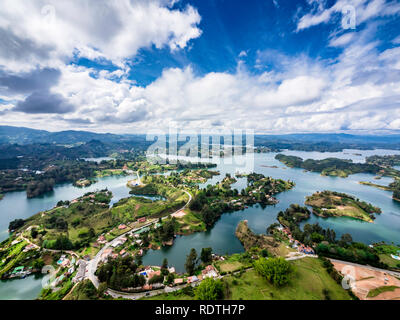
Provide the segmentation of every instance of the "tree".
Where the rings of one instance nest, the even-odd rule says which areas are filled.
[[[31,236],[34,240],[37,236],[38,234],[38,232],[36,228],[32,228],[31,231]]]
[[[108,287],[107,283],[105,282],[101,282],[99,285],[98,289],[98,293],[99,297],[101,297],[105,295],[103,294],[107,291]]]
[[[164,279],[164,276],[162,275],[154,275],[148,282],[149,284],[162,283]]]
[[[200,258],[203,263],[208,263],[212,261],[212,248],[210,247],[208,248],[202,248]]]
[[[201,282],[199,286],[195,289],[195,298],[198,300],[215,300],[222,299],[223,295],[223,285],[221,280],[215,280],[212,278],[207,278]]]
[[[174,274],[170,273],[167,275],[166,282],[168,284],[172,284],[174,281]]]
[[[274,285],[278,286],[282,286],[288,283],[290,275],[295,271],[292,265],[282,257],[276,258],[268,258],[270,259],[261,258],[254,262],[254,267],[256,271]]]
[[[268,228],[267,226],[266,233],[270,235],[273,234],[274,230],[281,225],[278,223],[275,223],[271,224]]]
[[[193,248],[192,248],[189,255],[188,255],[186,260],[185,267],[186,270],[189,275],[193,275],[193,273],[194,273],[197,261],[197,253],[195,249]]]
[[[73,249],[73,245],[71,241],[68,237],[62,235],[57,238],[52,249],[51,247],[50,249],[63,250],[69,250]]]
[[[163,275],[167,275],[169,273],[168,268],[168,262],[167,258],[164,258],[161,268],[161,274]]]
[[[352,236],[348,233],[346,233],[341,236],[341,241],[345,243],[349,243],[353,242]]]
[[[25,222],[25,220],[21,219],[16,219],[12,221],[9,224],[9,231],[14,231],[19,228],[23,226]]]
[[[36,259],[33,263],[33,265],[32,265],[34,269],[36,269],[40,270],[44,267],[45,263],[43,259],[41,258]]]
[[[138,254],[136,255],[135,256],[135,261],[138,266],[142,265],[142,256]]]

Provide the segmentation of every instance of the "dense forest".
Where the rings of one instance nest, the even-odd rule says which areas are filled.
[[[122,290],[130,288],[131,289],[143,286],[146,282],[146,281],[143,275],[138,275],[136,272],[138,271],[138,267],[131,255],[126,257],[119,257],[116,259],[109,259],[106,263],[99,267],[95,274],[98,276],[100,282],[105,282],[112,289],[121,291]]]

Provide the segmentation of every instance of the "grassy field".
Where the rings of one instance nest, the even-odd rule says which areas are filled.
[[[126,174],[124,170],[120,169],[104,169],[106,170],[96,171],[95,173],[96,177],[100,178],[103,177],[118,175],[121,175]]]
[[[323,267],[321,263],[318,259],[308,258],[292,261],[296,268],[296,272],[292,277],[290,282],[287,286],[280,288],[275,287],[253,270],[246,271],[241,277],[230,276],[223,279],[228,283],[230,294],[227,298],[232,299],[257,300],[324,300],[328,298],[335,300],[351,300],[349,294],[338,284],[333,280]]]
[[[189,234],[195,232],[201,232],[206,230],[206,228],[205,224],[198,215],[192,211],[188,208],[185,209],[186,214],[182,217],[176,219],[180,224],[178,232],[184,234]]]
[[[380,254],[379,257],[382,262],[387,264],[390,267],[388,268],[396,269],[400,269],[400,261],[392,258],[390,254]]]
[[[391,254],[395,255],[399,255],[400,251],[400,247],[398,246],[383,243],[378,245],[374,246],[374,248],[377,252],[381,262],[385,263],[390,267],[388,268],[396,269],[400,269],[400,261],[392,258]]]

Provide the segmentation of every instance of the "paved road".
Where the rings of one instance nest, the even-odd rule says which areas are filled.
[[[107,293],[111,295],[114,298],[123,298],[127,299],[136,300],[145,297],[149,297],[158,295],[164,293],[168,293],[172,292],[177,291],[187,286],[187,284],[183,284],[178,286],[172,287],[165,286],[164,288],[155,290],[148,291],[137,293],[125,293],[117,291],[110,289],[107,290]]]
[[[339,263],[353,266],[358,267],[364,268],[375,271],[382,272],[386,273],[395,277],[400,278],[400,272],[397,272],[383,269],[377,268],[367,265],[363,265],[350,262],[333,259],[328,259],[332,261],[332,262],[336,262]]]

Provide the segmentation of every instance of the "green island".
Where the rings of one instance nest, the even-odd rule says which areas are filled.
[[[375,218],[374,213],[381,213],[381,209],[367,203],[347,194],[330,191],[315,192],[313,195],[306,198],[305,204],[311,206],[313,209],[313,213],[321,217],[343,217],[343,216],[361,220],[372,223]]]
[[[306,160],[296,156],[290,156],[282,154],[277,154],[275,158],[289,167],[294,168],[302,168],[308,171],[321,173],[321,175],[330,176],[347,177],[352,174],[361,173],[365,173],[378,174],[382,176],[400,177],[400,173],[399,171],[389,167],[384,167],[376,163],[369,162],[363,163],[355,163],[351,160],[333,158],[329,158],[321,160],[308,159]]]
[[[336,176],[345,178],[352,174],[361,173],[366,173],[377,174],[376,179],[379,179],[383,176],[393,177],[394,181],[387,186],[361,181],[360,184],[374,187],[388,191],[393,191],[393,200],[400,201],[400,171],[393,168],[392,166],[399,164],[400,155],[380,156],[373,156],[367,157],[365,163],[353,163],[352,160],[347,160],[335,158],[329,158],[321,160],[315,160],[311,159],[303,160],[302,158],[295,156],[289,156],[282,154],[278,154],[275,158],[289,167],[294,168],[302,168],[305,170],[313,172],[319,172],[325,176]]]

